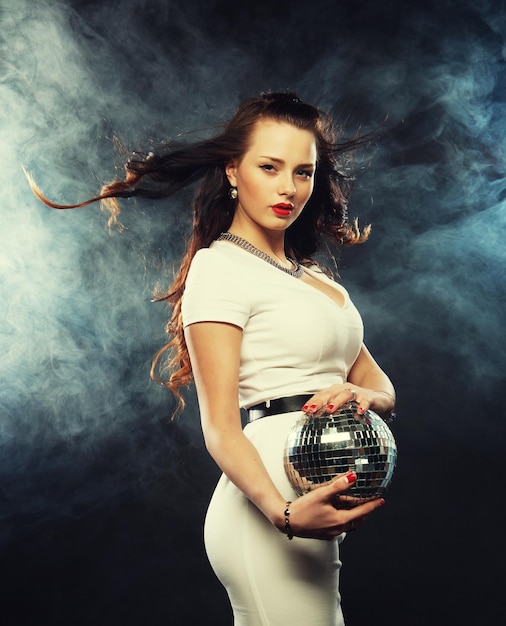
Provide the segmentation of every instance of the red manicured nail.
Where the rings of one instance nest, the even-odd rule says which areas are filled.
[[[355,473],[353,472],[350,473],[345,476],[345,477],[348,483],[352,483],[356,481],[357,477]]]
[[[363,413],[365,413],[366,409],[362,407],[359,407],[358,410],[358,412]]]
[[[307,404],[302,407],[302,411],[307,411],[308,407],[309,408]]]
[[[332,411],[335,407],[335,405],[333,404],[328,404],[327,407],[328,410]]]
[[[313,404],[308,408],[315,409],[317,408],[317,405],[315,404]]]

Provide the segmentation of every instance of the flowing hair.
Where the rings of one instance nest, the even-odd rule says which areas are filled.
[[[244,101],[222,131],[214,137],[189,144],[166,143],[148,153],[134,152],[125,165],[125,178],[105,185],[97,196],[79,204],[61,205],[48,201],[29,177],[32,190],[46,205],[59,209],[77,208],[98,201],[109,211],[109,225],[117,224],[120,211],[118,199],[137,197],[153,199],[166,198],[197,181],[201,181],[193,203],[193,225],[180,266],[170,287],[165,291],[156,291],[152,301],[166,301],[172,311],[165,329],[170,339],[156,354],[152,362],[151,377],[171,390],[178,400],[178,410],[185,406],[180,390],[192,381],[192,369],[184,335],[181,304],[189,269],[193,258],[199,249],[208,247],[219,235],[230,227],[237,202],[229,196],[230,185],[225,173],[225,166],[233,160],[239,161],[247,150],[252,131],[259,120],[266,119],[287,123],[312,133],[315,137],[317,152],[317,163],[313,192],[298,219],[285,231],[285,246],[287,254],[303,264],[312,263],[312,257],[322,246],[324,239],[335,244],[348,246],[364,242],[369,236],[370,226],[360,231],[357,221],[348,223],[347,204],[354,180],[340,169],[339,157],[371,141],[369,135],[346,141],[337,142],[331,118],[315,107],[300,100],[296,93],[267,93]]]

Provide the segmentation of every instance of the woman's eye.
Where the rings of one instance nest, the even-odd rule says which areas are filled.
[[[271,172],[275,171],[275,169],[273,165],[271,164],[262,164],[264,165],[260,165],[260,168],[266,171]]]
[[[313,171],[307,170],[299,170],[298,172],[297,170],[297,175],[302,177],[306,179],[309,179],[313,177]]]

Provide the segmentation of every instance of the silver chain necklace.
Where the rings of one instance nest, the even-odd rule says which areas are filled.
[[[300,264],[292,259],[287,257],[288,261],[293,264],[294,269],[290,269],[275,261],[272,257],[260,250],[244,239],[230,232],[222,232],[216,241],[222,241],[224,240],[232,242],[245,250],[269,263],[269,264],[294,277],[299,278],[303,275],[304,269]]]

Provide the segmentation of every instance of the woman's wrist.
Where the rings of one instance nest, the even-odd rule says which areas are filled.
[[[284,512],[286,508],[286,500],[284,499],[278,494],[276,498],[269,499],[269,503],[264,503],[264,505],[261,509],[272,525],[282,532],[285,532],[285,516]]]
[[[391,393],[383,390],[377,389],[373,389],[374,392],[381,394],[385,396],[390,400],[391,404],[388,408],[387,410],[389,409],[393,409],[395,406],[396,400],[395,396]]]
[[[387,404],[383,407],[379,408],[379,411],[386,422],[391,422],[396,418],[395,409],[396,399],[395,395],[387,391],[378,389],[373,389],[374,392],[380,394],[388,400]]]

